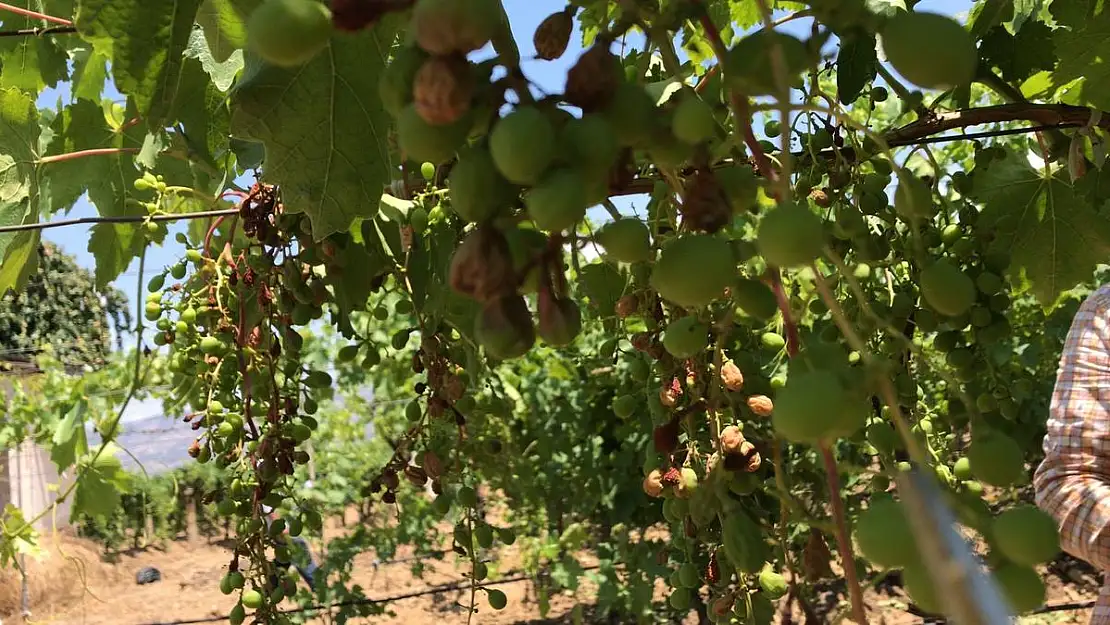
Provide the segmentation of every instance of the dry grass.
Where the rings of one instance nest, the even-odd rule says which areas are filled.
[[[74,603],[85,594],[90,586],[105,586],[111,583],[117,583],[122,572],[101,561],[99,547],[90,541],[61,532],[53,536],[44,536],[40,538],[45,554],[39,559],[26,557],[31,612],[49,612]],[[21,601],[21,573],[15,568],[0,569],[0,617],[19,616]]]

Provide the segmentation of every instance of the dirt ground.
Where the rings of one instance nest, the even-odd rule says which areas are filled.
[[[77,625],[160,625],[224,615],[236,602],[219,592],[217,585],[231,555],[227,546],[211,541],[174,541],[163,547],[122,554],[112,564],[99,559],[96,546],[83,540],[62,535],[62,556],[53,548],[48,562],[31,566],[33,616],[26,623]],[[576,623],[575,612],[588,614],[593,598],[589,586],[583,586],[575,596],[563,595],[553,598],[548,616],[543,619],[529,582],[498,585],[507,595],[509,605],[502,611],[492,611],[479,596],[472,625],[551,625]],[[450,555],[443,560],[425,560],[428,570],[423,580],[412,576],[409,562],[375,564],[374,554],[362,554],[356,562],[354,580],[370,598],[392,596],[461,581],[466,569]],[[468,622],[465,605],[469,603],[469,590],[444,592],[395,602],[389,606],[391,614],[352,619],[351,623],[386,625],[429,623],[445,625]],[[1044,569],[1049,605],[1093,600],[1100,582],[1098,573],[1084,564],[1064,556]],[[879,584],[867,593],[866,602],[872,609],[872,623],[883,625],[906,625],[926,622],[908,611],[909,603],[896,582]],[[1070,610],[1022,617],[1021,625],[1086,623],[1090,610]],[[0,620],[7,625],[22,622],[15,614],[3,614],[18,605],[13,592],[19,585],[10,577],[0,577]],[[848,601],[836,583],[829,585],[816,608],[823,614],[835,613]],[[161,571],[161,582],[140,586],[135,583],[135,572],[150,565]],[[500,554],[500,570],[511,570],[519,562],[512,550]],[[308,622],[324,624],[331,622],[321,614]],[[656,594],[661,601],[667,591],[660,581]],[[683,622],[698,623],[693,613]],[[797,614],[794,623],[804,622],[801,612]],[[396,558],[403,559],[412,554],[403,551]]]

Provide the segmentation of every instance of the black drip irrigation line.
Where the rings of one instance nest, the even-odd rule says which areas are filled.
[[[1061,603],[1044,605],[1022,615],[1031,615],[1046,614],[1064,611],[1092,609],[1096,605],[1096,600],[1086,600],[1084,601],[1067,602]],[[923,625],[949,625],[949,621],[942,617],[927,614],[911,607],[910,609],[904,610],[908,613],[922,618]]]
[[[376,560],[371,564],[375,568],[385,566],[417,561],[421,561],[431,559],[437,559],[449,553],[454,553],[450,550],[436,550],[429,552],[421,553],[403,557],[386,560]]]
[[[1045,605],[1031,612],[1030,614],[1041,614],[1048,613],[1071,610],[1077,610],[1090,609],[1094,607],[1096,602],[1095,600],[1088,600],[1084,601],[1069,602],[1049,605]]]
[[[425,589],[378,599],[360,599],[337,602],[325,605],[320,604],[287,610],[279,611],[278,614],[292,614],[346,607],[387,603],[434,594],[466,589],[471,587],[471,580],[463,580],[456,582],[430,587]],[[222,622],[228,620],[228,616],[214,616],[194,619],[140,623],[135,625],[197,625],[205,623]],[[519,582],[533,579],[532,575],[520,574],[515,576],[483,583],[481,587],[494,586]],[[585,571],[597,570],[600,565],[592,565],[581,569]]]

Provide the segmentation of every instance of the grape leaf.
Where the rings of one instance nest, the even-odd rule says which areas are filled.
[[[981,37],[992,28],[1008,20],[1012,19],[1014,4],[1013,0],[987,0],[973,4],[969,14],[970,31],[975,38]]]
[[[185,139],[195,157],[199,157],[217,170],[216,160],[227,148],[227,137],[230,131],[230,112],[224,92],[228,89],[242,65],[241,53],[235,55],[224,64],[216,66],[207,51],[206,44],[199,30],[195,30],[191,43],[205,47],[201,49],[190,47],[185,53],[186,59],[182,74],[182,87],[170,118],[183,123]]]
[[[188,59],[194,59],[200,62],[201,67],[211,78],[213,84],[222,92],[228,91],[244,65],[243,54],[241,50],[235,50],[223,60],[219,60],[216,56],[215,51],[211,49],[209,41],[205,38],[203,30],[195,26],[183,55]],[[188,97],[189,91],[183,86],[182,91],[184,96]]]
[[[1058,26],[1074,29],[1081,28],[1092,15],[1092,12],[1098,7],[1089,0],[1055,0],[1051,5],[1049,11]]]
[[[88,195],[101,216],[138,216],[147,214],[145,208],[131,198],[134,191],[134,181],[140,176],[133,154],[121,153],[97,157],[105,162],[105,175],[89,182]],[[99,288],[103,288],[125,270],[131,260],[139,255],[146,240],[141,227],[130,223],[101,223],[93,227],[87,250],[93,254],[96,261],[96,282]],[[133,126],[126,131],[114,134],[113,147],[140,147],[146,132],[138,126]],[[138,114],[134,100],[130,98],[125,118],[130,119]]]
[[[762,21],[762,14],[759,4],[748,0],[729,0],[729,16],[741,32]],[[770,4],[773,10],[782,10],[797,11],[806,8],[805,4],[787,0],[778,0]],[[891,1],[900,2],[902,0],[868,0],[868,4],[881,3],[887,3]]]
[[[996,244],[1011,251],[1012,257],[1009,270],[1016,278],[1028,278],[1033,293],[1045,307],[1052,305],[1060,293],[1092,277],[1096,265],[1105,261],[1110,251],[1110,221],[1101,215],[1071,184],[1066,170],[1057,171],[1051,177],[1034,169],[1018,155],[1009,152],[1005,158],[990,162],[985,171],[976,174],[973,195],[985,204],[977,225],[981,229],[995,229]]]
[[[16,555],[23,554],[38,558],[45,554],[35,541],[37,534],[33,526],[27,522],[22,510],[11,503],[7,503],[0,518],[0,524],[5,528],[4,535],[5,540],[0,542],[0,566],[8,567],[14,564]]]
[[[110,146],[114,138],[100,105],[90,100],[78,99],[75,103],[65,108],[54,120],[51,126],[53,136],[46,150],[46,155],[51,156]],[[108,175],[109,160],[101,158],[79,158],[70,160],[51,163],[44,166],[44,171],[49,174],[43,178],[43,194],[47,202],[54,211],[67,210],[85,193],[90,182]]]
[[[37,95],[45,86],[55,86],[67,77],[67,55],[57,37],[44,36],[0,37],[0,87],[14,87]],[[40,0],[24,0],[11,4],[37,12],[45,9],[48,13],[62,17],[69,17],[73,6],[68,2],[50,2],[45,8]],[[29,29],[43,26],[43,21],[9,13],[4,15],[3,22],[5,29],[14,30]]]
[[[77,483],[72,514],[84,513],[94,517],[104,517],[113,513],[120,505],[120,493],[127,489],[127,474],[123,471],[120,460],[115,456],[115,445],[108,443],[105,448],[95,460],[90,458],[82,463],[88,466]]]
[[[867,7],[872,12],[884,17],[889,17],[900,11],[908,10],[906,4],[905,0],[866,0]]]
[[[110,57],[113,78],[120,91],[133,97],[143,118],[151,128],[159,128],[178,94],[185,50],[201,0],[174,0],[170,2],[152,2],[148,0],[79,0],[75,24],[84,38]]]
[[[32,232],[25,231],[17,233],[9,240],[1,244],[5,249],[5,254],[0,270],[0,294],[9,290],[20,291],[27,279],[37,268],[38,255],[37,253],[40,240],[40,232],[36,230]],[[37,221],[37,211],[34,219]]]
[[[626,277],[611,264],[606,262],[598,262],[581,267],[579,278],[579,286],[590,301],[596,313],[604,317],[608,317],[614,314],[616,303],[623,294],[627,283]]]
[[[197,22],[202,28],[215,62],[220,63],[230,60],[235,52],[246,46],[246,19],[261,0],[203,0],[197,15]]]
[[[1061,87],[1074,80],[1078,81],[1077,87],[1069,89],[1067,100],[1071,103],[1088,105],[1104,109],[1110,108],[1110,66],[1105,61],[1110,55],[1110,12],[1101,8],[1083,11],[1075,7],[1075,2],[1062,2],[1053,4],[1053,15],[1069,28],[1058,28],[1053,35],[1059,62],[1053,75],[1054,84]]]
[[[875,78],[877,65],[876,42],[874,37],[865,32],[859,32],[852,36],[843,38],[837,58],[836,70],[838,97],[841,103],[850,104],[858,97],[867,83]]]
[[[379,276],[389,268],[388,260],[381,249],[380,241],[372,241],[361,244],[351,241],[342,249],[337,252],[337,261],[342,268],[342,272],[332,283],[337,305],[345,314],[363,310],[370,295],[373,279]]]
[[[0,89],[0,178],[0,225],[11,225],[38,222],[40,198],[36,166],[36,151],[41,131],[37,109],[31,96],[14,88]],[[0,294],[21,286],[33,268],[39,240],[38,232],[0,233]]]
[[[1055,48],[1051,30],[1042,22],[1034,22],[1029,24],[1016,35],[1012,35],[1004,27],[995,27],[983,38],[980,48],[981,58],[987,63],[998,67],[1007,82],[1022,82],[1040,70],[1051,70],[1056,65]]]
[[[306,213],[311,220],[314,237],[319,240],[332,233],[346,230],[355,218],[375,215],[391,170],[387,142],[390,120],[376,94],[378,78],[384,67],[395,26],[385,21],[357,35],[333,37],[329,46],[305,66],[294,70],[264,65],[248,56],[248,69],[242,81],[232,91],[232,133],[265,143],[265,175],[269,182],[281,185],[286,210]]]
[[[1026,22],[1038,14],[1042,7],[1042,0],[1014,0],[1014,15],[1012,20],[1008,23],[1008,27],[1011,33],[1018,34]],[[1038,23],[1043,25],[1043,21]]]
[[[78,99],[86,99],[99,102],[107,77],[107,57],[102,53],[96,50],[91,46],[77,48],[73,53],[73,59],[74,67],[71,80],[73,98]]]
[[[52,446],[50,452],[52,460],[58,468],[59,472],[63,472],[74,464],[77,457],[85,454],[88,450],[85,429],[85,417],[87,406],[86,402],[82,400],[75,403],[59,423],[52,438]]]

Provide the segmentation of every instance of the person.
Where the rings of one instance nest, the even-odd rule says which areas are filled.
[[[293,562],[285,562],[278,558],[274,560],[275,569],[279,571],[287,569],[292,563],[310,589],[314,589],[314,576],[318,568],[307,542],[304,538],[297,536],[289,538],[291,543],[290,556]],[[274,510],[263,503],[262,508],[267,531],[275,518]],[[275,573],[270,581],[272,586],[276,586],[278,582],[278,577]],[[288,528],[283,534],[288,537]]]
[[[1073,318],[1061,355],[1043,442],[1044,458],[1035,471],[1033,481],[1036,504],[1057,521],[1062,550],[1104,571],[1110,570],[1110,283],[1098,289],[1086,298]],[[1102,586],[1091,616],[1090,625],[1110,625],[1110,578]]]

